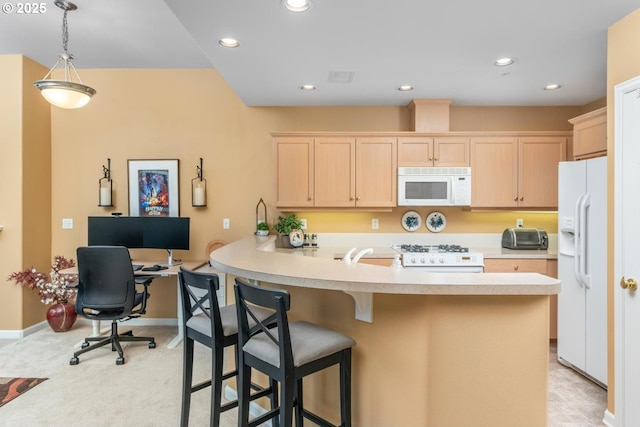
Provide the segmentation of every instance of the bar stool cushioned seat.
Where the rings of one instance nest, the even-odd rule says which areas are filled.
[[[355,341],[346,335],[303,321],[290,323],[289,328],[291,338],[293,361],[294,366],[299,367],[313,361],[335,353],[355,345]],[[243,350],[248,353],[274,366],[279,367],[280,361],[279,349],[266,334],[258,334],[251,339],[244,345]],[[278,332],[274,331],[273,336],[278,340]]]
[[[238,372],[237,351],[234,347],[235,369],[223,374],[223,349],[236,345],[238,331],[236,305],[219,306],[216,293],[219,287],[219,277],[213,273],[196,272],[180,267],[179,279],[183,313],[184,330],[183,387],[182,394],[181,427],[187,427],[189,420],[191,394],[207,387],[211,386],[211,404],[210,427],[219,427],[221,413],[238,406],[238,400],[221,403],[223,381],[236,376]],[[193,374],[194,345],[196,341],[207,347],[212,349],[212,379],[195,385],[192,384]],[[263,388],[251,383],[251,388],[258,391],[251,395],[251,400],[270,395],[272,400],[272,408],[278,404],[274,399],[277,394],[277,382],[270,382],[275,388]],[[268,318],[274,314],[273,310],[257,309],[256,314],[257,318],[268,323]]]
[[[321,426],[336,427],[326,420],[305,409],[303,405],[303,377],[337,364],[340,366],[340,401],[341,427],[351,427],[351,349],[356,344],[354,340],[345,334],[310,323],[302,321],[288,323],[287,312],[290,307],[290,297],[287,291],[253,286],[236,279],[235,289],[239,328],[238,337],[239,362],[238,374],[239,416],[238,427],[257,426],[274,417],[275,424],[281,427],[290,427],[293,423],[293,408],[295,407],[296,427],[302,427],[304,417]],[[249,401],[251,369],[256,369],[279,383],[280,389],[280,406],[249,421]],[[266,325],[257,318],[258,309],[265,309],[275,310],[276,326]],[[256,323],[252,326],[250,320]]]

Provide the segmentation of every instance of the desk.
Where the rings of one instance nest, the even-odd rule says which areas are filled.
[[[139,270],[134,272],[135,275],[140,276],[169,277],[173,276],[177,277],[180,267],[192,270],[197,270],[204,266],[208,266],[207,261],[186,261],[180,264],[175,265],[166,269],[157,271],[147,271]],[[168,345],[168,348],[175,348],[182,340],[184,335],[183,316],[182,309],[180,288],[178,279],[176,279],[177,283],[177,308],[178,334],[171,341]],[[158,264],[163,264],[163,261],[133,260],[133,264],[142,264],[145,266],[152,266]],[[93,321],[93,336],[101,335],[100,328],[100,321]],[[60,271],[61,274],[78,274],[77,267],[74,267]]]

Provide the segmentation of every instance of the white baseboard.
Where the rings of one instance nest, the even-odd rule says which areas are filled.
[[[0,339],[19,339],[34,333],[48,326],[47,321],[43,321],[27,328],[22,330],[0,330]]]
[[[250,406],[249,411],[251,417],[254,418],[258,416],[262,415],[267,412],[267,410],[254,402],[250,402]],[[224,390],[224,396],[227,400],[231,401],[237,399],[237,392],[238,391],[227,385]],[[270,420],[260,425],[260,427],[271,427],[272,423]]]
[[[136,318],[120,323],[124,325],[137,326],[171,326],[176,327],[178,326],[178,322],[176,318],[155,318],[139,317],[141,318]],[[49,326],[45,320],[41,322],[21,330],[0,330],[0,339],[20,339],[25,337]],[[78,317],[75,324],[86,325],[91,325],[92,321],[85,318]],[[110,321],[102,321],[102,324],[110,324]]]
[[[615,427],[615,415],[613,414],[607,409],[606,411],[605,409],[604,415],[603,424],[608,427]]]

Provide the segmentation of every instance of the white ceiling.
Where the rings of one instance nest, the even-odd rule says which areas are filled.
[[[308,12],[295,14],[285,10],[278,0],[74,0],[79,9],[68,13],[69,49],[77,69],[91,68],[216,68],[247,106],[336,106],[340,105],[398,106],[408,104],[412,99],[451,98],[454,105],[528,105],[537,106],[582,105],[606,96],[606,52],[608,27],[640,7],[640,0],[439,0],[313,0],[313,7]],[[43,14],[18,14],[16,10],[0,13],[0,54],[24,54],[49,68],[62,51],[61,32],[63,12],[49,0]],[[329,83],[330,72],[354,72],[351,83]],[[225,49],[216,44],[220,37],[235,37],[242,43],[238,49]],[[519,60],[509,67],[495,68],[492,61],[503,56],[514,56]],[[555,91],[541,90],[548,83],[559,83],[564,87]],[[309,92],[298,90],[303,83],[316,84],[317,90]],[[416,88],[410,92],[399,92],[397,86],[408,83]]]

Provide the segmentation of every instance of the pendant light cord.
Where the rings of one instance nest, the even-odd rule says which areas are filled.
[[[69,37],[68,33],[67,16],[68,10],[64,10],[62,28],[62,44],[64,53],[68,55],[68,41]]]

